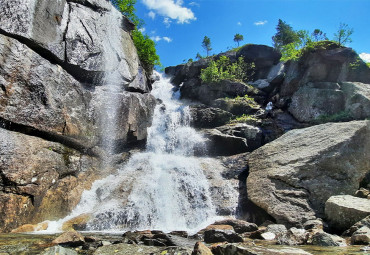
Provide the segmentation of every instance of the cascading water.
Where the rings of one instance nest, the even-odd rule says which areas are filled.
[[[119,169],[117,173],[106,178],[95,182],[90,190],[83,193],[81,200],[70,216],[60,221],[51,228],[60,227],[62,222],[85,213],[92,214],[92,220],[88,223],[87,230],[94,231],[100,230],[109,231],[117,231],[151,229],[159,229],[163,231],[184,230],[192,232],[208,225],[214,220],[215,212],[212,203],[207,180],[202,170],[200,161],[194,155],[194,150],[203,145],[203,139],[189,124],[190,120],[189,107],[182,105],[178,100],[179,93],[173,93],[173,87],[166,78],[162,78],[153,84],[152,94],[162,102],[155,107],[152,126],[148,131],[147,147],[146,151],[134,154],[125,166]]]

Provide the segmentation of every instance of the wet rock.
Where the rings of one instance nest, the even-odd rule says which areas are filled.
[[[229,230],[234,231],[234,228],[232,226],[225,223],[226,224],[222,224],[222,222],[216,222],[213,224],[208,226],[203,230],[200,231],[203,232],[209,230]]]
[[[11,233],[16,233],[33,232],[37,231],[46,230],[48,227],[48,222],[41,222],[43,223],[33,224],[26,224],[19,227],[11,231]]]
[[[359,186],[360,182],[368,171],[368,158],[370,158],[370,121],[355,121],[346,123],[331,123],[290,131],[272,142],[263,146],[250,154],[249,163],[249,175],[247,181],[248,198],[276,219],[277,223],[292,226],[300,227],[308,220],[324,216],[324,206],[329,197],[342,193],[353,194]],[[345,166],[351,164],[351,169]]]
[[[63,223],[62,227],[62,231],[70,231],[84,229],[83,225],[84,226],[86,227],[87,222],[91,219],[91,214],[82,214],[69,220]],[[76,228],[80,228],[81,229],[76,229]]]
[[[0,230],[5,231],[9,231],[23,224],[28,223],[35,224],[46,220],[57,219],[64,217],[70,212],[78,202],[82,193],[85,188],[89,188],[91,184],[97,177],[97,173],[94,171],[98,165],[98,159],[86,155],[58,143],[50,142],[40,138],[6,130],[0,128],[0,154],[2,155],[0,163],[0,170],[4,181],[0,182],[1,191],[0,194],[0,211],[3,216],[0,225]]]
[[[334,229],[339,231],[343,231],[349,228],[357,222],[369,215],[370,215],[370,200],[363,198],[358,198],[353,196],[347,195],[340,195],[338,196],[333,196],[328,199],[325,205],[325,213],[329,221],[329,225]]]
[[[216,108],[208,107],[204,105],[192,105],[190,107],[191,121],[191,125],[195,127],[196,128],[212,128],[223,125],[230,121],[231,117],[232,119],[232,114],[226,111]]]
[[[352,237],[351,238],[351,244],[360,245],[366,245],[370,244],[370,228],[365,226],[363,227],[362,227],[353,233]]]
[[[257,127],[242,123],[238,123],[236,124],[232,124],[223,126],[216,128],[218,130],[225,134],[238,137],[245,138],[247,143],[248,149],[249,152],[253,151],[258,148],[262,146],[263,142],[263,134],[262,130],[258,127]]]
[[[266,232],[261,234],[262,239],[267,241],[274,240],[276,238],[276,234],[275,234],[271,232]]]
[[[269,232],[273,233],[277,236],[281,236],[285,234],[286,234],[287,230],[287,229],[284,225],[280,224],[270,224],[269,226],[268,224],[266,231]]]
[[[360,188],[360,189],[356,191],[355,196],[361,198],[368,198],[368,197],[370,193],[370,191],[369,190],[364,188]]]
[[[232,230],[224,230],[216,229],[212,229],[210,230],[206,230],[204,233],[204,241],[207,243],[227,242],[233,243],[238,242],[243,242],[243,238],[241,237]]]
[[[309,237],[309,233],[305,230],[304,229],[300,229],[293,227],[294,228],[290,228],[285,234],[286,235],[279,235],[278,238],[278,242],[279,244],[294,245],[301,245],[306,243]]]
[[[244,138],[234,136],[225,134],[216,129],[210,129],[206,130],[202,130],[202,133],[206,140],[205,142],[208,155],[214,155],[225,156],[237,154],[249,151],[248,150],[247,140]]]
[[[43,255],[56,255],[54,254],[63,255],[76,255],[78,254],[76,250],[65,248],[61,246],[55,246],[50,248],[49,248],[45,250],[45,251],[40,254]]]
[[[317,220],[310,220],[304,223],[303,225],[304,229],[309,230],[314,229],[323,230],[323,222],[321,220],[315,219]]]
[[[313,245],[324,246],[346,246],[346,240],[336,235],[332,235],[324,232],[317,232],[312,238],[312,243]]]
[[[366,227],[370,228],[370,216],[368,216],[356,223],[347,230],[341,235],[346,236],[350,236],[356,231],[361,228],[366,226]]]
[[[281,248],[277,249],[269,248],[258,246],[248,246],[244,245],[226,244],[222,244],[224,245],[213,246],[211,250],[212,250],[213,254],[218,255],[232,255],[236,254],[241,255],[278,255],[282,254],[289,255],[308,255],[312,254],[301,249],[295,248]]]
[[[52,241],[53,244],[62,244],[70,246],[79,246],[85,243],[84,238],[79,232],[75,231],[70,231],[62,234]]]
[[[197,242],[194,247],[194,249],[192,253],[190,254],[193,255],[211,255],[213,254],[211,250],[201,242]]]
[[[109,255],[113,254],[122,255],[131,255],[135,254],[139,255],[156,254],[166,254],[173,255],[181,253],[179,254],[191,254],[192,250],[192,248],[184,248],[172,247],[174,248],[163,247],[147,246],[132,244],[115,244],[113,245],[103,246],[97,249],[93,254],[96,255]]]
[[[252,232],[257,230],[258,228],[258,226],[256,224],[247,222],[248,221],[233,219],[228,219],[224,220],[215,222],[215,224],[228,225],[232,226],[235,232],[239,234],[247,232]]]

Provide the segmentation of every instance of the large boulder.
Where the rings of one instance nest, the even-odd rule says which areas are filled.
[[[191,125],[195,127],[196,128],[212,128],[223,125],[229,122],[233,115],[232,114],[228,112],[218,108],[208,107],[204,105],[191,105],[190,107],[191,121]]]
[[[370,117],[370,84],[365,84],[357,82],[346,82],[342,83],[328,82],[310,82],[304,86],[302,86],[293,94],[289,108],[289,112],[298,120],[304,122],[309,122],[314,121],[322,117],[329,118],[336,115],[346,113],[347,118],[358,119],[364,119]]]
[[[128,31],[133,28],[128,25],[127,18],[123,16],[110,4],[105,1],[68,1],[64,0],[51,3],[44,0],[29,0],[25,1],[13,0],[5,2],[0,14],[0,30],[3,34],[16,39],[27,45],[38,53],[52,62],[56,62],[68,72],[81,81],[95,82],[96,78],[101,78],[103,72],[108,71],[117,70],[119,82],[131,82],[138,72],[138,57]],[[110,66],[105,65],[107,59]],[[102,38],[109,38],[109,40],[102,40]]]
[[[239,49],[236,55],[237,59],[241,56],[243,57],[245,62],[249,63],[254,62],[257,70],[256,77],[257,79],[266,78],[271,68],[278,63],[281,57],[281,53],[275,49],[269,46],[263,45],[247,44]]]
[[[324,216],[324,206],[329,197],[340,194],[353,194],[358,188],[360,183],[370,168],[370,121],[354,121],[345,123],[331,123],[290,131],[274,141],[258,149],[251,154],[249,161],[250,173],[247,180],[248,196],[254,203],[276,219],[277,223],[285,224],[289,226],[300,226],[308,220]]]
[[[229,97],[230,98],[234,98],[238,96],[243,96],[249,93],[255,93],[255,89],[251,86],[241,82],[236,82],[227,80],[223,80],[219,82],[207,83],[200,83],[193,79],[188,81],[184,83],[180,90],[182,98],[184,98],[199,101],[204,104],[209,105],[216,99]]]
[[[329,222],[331,227],[339,231],[343,231],[349,228],[356,223],[361,220],[370,215],[370,200],[365,198],[360,198],[349,195],[336,195],[338,196],[333,196],[328,199],[325,204],[325,213]]]
[[[0,129],[0,152],[1,156],[0,165],[0,172],[1,176],[0,185],[0,211],[2,216],[0,220],[0,231],[9,231],[25,223],[37,223],[46,220],[53,220],[67,215],[77,204],[84,189],[90,188],[93,181],[99,177],[95,170],[100,166],[98,160],[78,152],[61,144],[51,142],[35,137]]]
[[[341,47],[334,43],[333,42],[325,41],[308,51],[301,57],[299,61],[291,61],[287,63],[286,73],[283,85],[280,90],[280,95],[284,97],[286,96],[291,97],[301,86],[305,86],[308,82],[344,82],[348,81],[355,82],[370,83],[370,70],[362,60],[358,56],[356,52],[350,48]]]

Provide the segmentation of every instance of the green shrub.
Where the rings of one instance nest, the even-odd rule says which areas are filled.
[[[232,118],[229,122],[230,124],[237,123],[244,123],[255,124],[258,120],[255,116],[251,115],[248,115],[244,114],[240,116],[236,116],[233,120]]]
[[[243,81],[250,79],[254,74],[255,67],[254,63],[245,63],[243,57],[238,58],[237,62],[231,63],[229,58],[225,56],[221,56],[217,61],[211,60],[207,68],[201,70],[200,79],[201,77],[202,82],[207,83],[214,82],[218,82],[222,80]]]
[[[351,115],[348,111],[344,111],[334,114],[323,114],[316,118],[314,122],[319,124],[323,123],[332,122],[342,122],[349,121],[353,119]]]
[[[367,63],[366,64],[370,69],[370,62],[369,62]]]
[[[235,101],[244,101],[248,103],[249,105],[253,106],[257,106],[259,105],[255,102],[254,98],[253,98],[248,95],[243,95],[245,96],[238,96],[234,98],[226,98],[226,100]]]
[[[138,29],[144,25],[144,22],[136,16],[136,10],[135,8],[136,0],[110,0],[117,9],[134,23],[136,27],[136,29],[132,31],[132,38],[135,46],[137,50],[140,61],[145,71],[150,75],[153,71],[155,65],[161,66],[159,57],[156,52],[155,43],[154,41],[150,39],[148,35],[143,35],[141,31]]]

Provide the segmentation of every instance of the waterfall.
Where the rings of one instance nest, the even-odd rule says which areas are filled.
[[[88,223],[87,230],[92,231],[119,231],[153,229],[165,231],[181,230],[195,232],[213,222],[215,214],[207,180],[202,170],[200,160],[194,156],[194,151],[203,145],[203,139],[190,125],[190,118],[189,107],[179,103],[179,92],[175,93],[168,79],[161,77],[161,79],[153,84],[152,94],[161,102],[155,108],[152,125],[149,129],[146,150],[132,155],[129,161],[114,174],[95,182],[90,191],[84,191],[80,202],[69,216],[53,226],[60,227],[62,222],[85,213],[92,214],[92,220]]]

